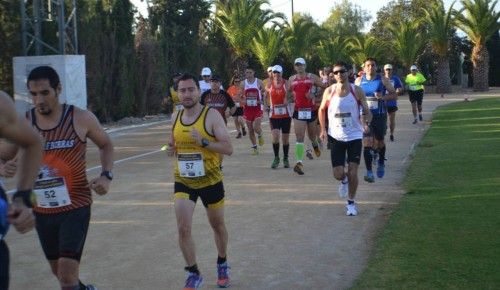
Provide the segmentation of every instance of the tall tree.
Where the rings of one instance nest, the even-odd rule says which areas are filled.
[[[465,32],[468,37],[474,45],[471,57],[473,65],[473,87],[474,91],[488,91],[489,87],[488,83],[489,77],[489,54],[486,43],[492,35],[500,29],[500,11],[495,11],[497,0],[493,1],[489,0],[462,0],[460,4],[464,7],[455,13],[457,25],[461,30]]]
[[[453,21],[452,14],[454,2],[451,5],[445,14],[444,3],[440,1],[428,8],[422,8],[425,13],[425,17],[423,19],[427,24],[427,39],[429,42],[433,52],[437,57],[437,72],[436,93],[447,93],[451,92],[450,65],[448,53],[449,53],[450,43],[453,33]]]
[[[19,13],[19,6],[18,1],[0,1],[0,80],[0,90],[4,90],[12,95],[13,91],[12,84],[13,84],[12,57],[20,55],[21,49],[21,39],[19,35],[20,28]]]
[[[291,24],[285,27],[284,31],[286,52],[290,60],[299,57],[311,58],[310,57],[313,53],[313,47],[318,43],[321,38],[321,31],[319,27],[310,16],[296,13],[293,17]]]
[[[419,23],[415,21],[413,22],[406,21],[399,24],[392,24],[388,25],[388,29],[392,35],[391,47],[397,59],[408,69],[412,64],[416,63],[424,45],[424,39],[423,35],[420,31],[419,27]]]
[[[258,32],[254,39],[252,43],[252,51],[259,61],[264,71],[265,69],[271,65],[273,65],[275,61],[282,49],[283,36],[280,30],[272,27],[270,28],[264,28]]]
[[[237,70],[241,72],[248,64],[248,58],[251,53],[251,46],[249,45],[254,37],[265,25],[282,16],[281,14],[276,14],[272,10],[260,8],[265,4],[269,4],[268,0],[235,0],[233,1],[216,1],[216,13],[215,20],[219,26],[228,42],[232,48],[236,64]]]
[[[384,58],[387,53],[387,44],[370,35],[360,34],[356,36],[349,39],[348,45],[351,51],[350,55],[353,62],[356,66],[362,65],[367,58],[374,58],[380,63],[386,60]]]
[[[320,41],[317,50],[318,55],[323,64],[329,66],[334,64],[338,61],[343,61],[348,62],[352,60],[350,55],[352,50],[348,43],[351,40],[337,36],[330,39]]]
[[[331,10],[330,15],[327,19],[322,25],[322,27],[328,30],[332,36],[350,37],[361,33],[365,26],[365,24],[371,20],[370,14],[365,10],[361,9],[361,7],[357,5],[352,3],[348,0],[343,0],[342,2],[335,5]]]

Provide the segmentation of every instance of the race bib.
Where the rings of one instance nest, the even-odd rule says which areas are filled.
[[[235,102],[235,107],[238,108],[240,107],[240,102]]]
[[[336,113],[334,117],[335,117],[337,127],[347,128],[348,127],[352,127],[352,122],[351,113]]]
[[[257,98],[253,97],[247,97],[246,101],[246,105],[249,106],[254,107],[258,105]]]
[[[191,178],[205,176],[203,157],[201,153],[182,153],[178,155],[178,165],[180,176],[183,177]]]
[[[311,109],[299,109],[298,114],[298,119],[301,120],[310,120],[312,118],[312,114]]]
[[[419,86],[417,85],[410,85],[409,88],[412,92],[413,91],[419,90]]]
[[[175,106],[177,111],[179,111],[185,108],[183,106],[182,104],[176,104]]]
[[[287,105],[275,105],[274,107],[273,105],[274,114],[277,115],[285,115],[287,112]]]
[[[370,110],[374,110],[378,109],[378,105],[379,101],[377,98],[373,97],[367,97],[367,102]]]
[[[71,200],[69,194],[65,181],[63,177],[56,177],[52,178],[48,178],[40,179],[36,181],[33,189],[37,197],[37,203],[39,207],[46,208],[56,208],[66,206],[71,204]]]

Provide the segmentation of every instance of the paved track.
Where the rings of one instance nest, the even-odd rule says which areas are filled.
[[[426,95],[424,101],[424,122],[412,126],[412,118],[407,96],[400,97],[395,142],[387,142],[387,154],[386,177],[371,184],[361,181],[358,191],[359,215],[355,217],[345,217],[344,200],[339,199],[337,192],[338,183],[332,179],[329,151],[325,150],[319,159],[305,161],[305,176],[298,176],[290,169],[269,169],[273,156],[268,122],[263,125],[266,139],[261,155],[251,157],[248,138],[234,139],[235,133],[231,133],[235,154],[224,159],[225,184],[227,197],[226,217],[229,234],[229,261],[232,267],[232,289],[346,289],[362,270],[369,256],[375,235],[404,193],[400,185],[410,160],[409,155],[430,122],[431,113],[437,106],[453,101],[463,101],[463,94],[454,94],[441,98],[436,95]],[[158,150],[166,142],[171,126],[165,122],[149,126],[112,132],[116,155],[115,176],[110,193],[103,197],[95,196],[91,223],[81,267],[81,281],[95,283],[101,290],[122,289],[181,289],[185,278],[183,259],[177,244],[176,224],[172,200],[173,181],[172,172],[173,160]],[[11,290],[38,289],[59,289],[56,279],[52,276],[34,232],[22,236],[11,230],[7,238],[11,251]],[[215,272],[216,252],[212,233],[200,202],[195,213],[193,233],[197,249],[198,264],[205,278],[204,289],[215,289]],[[90,179],[100,173],[97,151],[90,145],[88,152],[88,166]],[[292,134],[290,151],[293,164],[295,138]],[[489,93],[499,96],[500,92],[496,90]],[[360,175],[365,174],[361,163]]]

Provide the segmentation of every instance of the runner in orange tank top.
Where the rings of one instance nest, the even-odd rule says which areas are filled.
[[[34,190],[37,196],[37,204],[34,208],[36,219],[36,227],[42,248],[54,274],[59,281],[60,287],[64,289],[96,289],[91,285],[86,286],[79,281],[79,266],[82,253],[90,220],[91,190],[102,196],[107,193],[113,176],[111,172],[113,165],[113,144],[93,113],[73,106],[59,103],[59,96],[62,90],[58,74],[54,69],[48,66],[41,66],[32,70],[28,77],[28,89],[33,101],[34,109],[26,113],[33,126],[45,140],[45,145],[41,171],[35,184]],[[93,141],[99,147],[102,170],[102,174],[88,182],[86,175],[86,164],[85,155],[87,138]]]

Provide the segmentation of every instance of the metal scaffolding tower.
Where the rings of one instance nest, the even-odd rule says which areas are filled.
[[[20,0],[20,5],[22,21],[21,27],[22,31],[22,37],[23,55],[42,55],[44,47],[59,55],[70,54],[78,54],[77,29],[77,9],[76,0]],[[42,32],[43,23],[47,23],[57,21],[57,34],[58,44],[51,45],[45,41]],[[71,12],[66,18],[66,9]],[[30,3],[32,9],[29,11]]]

